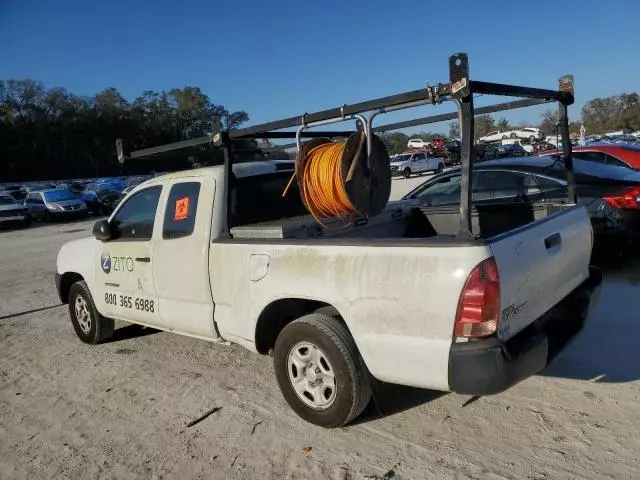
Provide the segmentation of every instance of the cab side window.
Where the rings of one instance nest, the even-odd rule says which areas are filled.
[[[27,202],[31,204],[44,204],[44,202],[42,199],[41,195],[38,193],[31,193],[33,194],[29,194],[27,198]]]
[[[114,234],[113,239],[118,240],[141,241],[150,240],[152,236],[156,213],[161,191],[161,186],[154,186],[138,192],[123,203],[111,221],[112,227]]]
[[[539,187],[532,175],[516,172],[492,170],[481,171],[474,191],[478,195],[473,199],[482,200],[490,200],[503,198],[508,199],[540,193]]]
[[[174,239],[186,237],[192,234],[194,230],[200,189],[201,184],[198,182],[185,182],[172,185],[168,198],[163,225],[163,239]]]
[[[420,191],[415,193],[411,198],[428,198],[441,196],[460,195],[460,184],[461,176],[458,174],[442,178],[430,184]]]

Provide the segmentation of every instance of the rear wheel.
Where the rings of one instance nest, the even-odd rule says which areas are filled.
[[[530,136],[529,138],[529,142],[532,143],[536,140],[535,136]]]
[[[512,133],[511,132],[510,137],[513,139],[517,138],[517,134],[516,133]]]
[[[505,134],[504,136],[503,134],[502,139],[507,139],[508,138]]]
[[[277,338],[274,349],[274,362],[276,378],[283,396],[292,409],[303,419],[313,424],[328,428],[343,426],[358,416],[368,404],[371,394],[367,369],[348,330],[341,321],[331,316],[314,313],[300,318],[287,325]]]
[[[113,335],[114,327],[114,320],[103,316],[98,312],[90,292],[85,282],[81,281],[76,283],[71,286],[69,294],[69,308],[71,320],[75,331],[78,337],[84,342],[90,344],[98,344],[110,339]]]
[[[405,179],[406,179],[410,178],[411,174],[411,170],[408,168],[406,168],[403,175]]]

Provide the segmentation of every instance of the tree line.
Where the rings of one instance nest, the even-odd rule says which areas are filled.
[[[151,164],[126,162],[124,168],[116,160],[115,139],[122,138],[126,152],[211,134],[213,118],[220,118],[225,128],[236,128],[249,120],[249,115],[244,111],[231,112],[222,105],[214,103],[200,88],[190,86],[163,91],[146,91],[132,101],[128,101],[114,88],[108,88],[91,97],[75,95],[63,88],[45,88],[42,83],[29,79],[0,81],[0,181],[36,180],[93,177],[137,173],[153,169],[160,171],[171,168],[171,162],[188,154],[194,164],[220,159],[220,153],[204,147],[165,158],[155,158]],[[590,134],[619,130],[632,131],[640,129],[640,97],[636,92],[591,100],[582,107],[582,121]],[[391,155],[406,150],[408,140],[415,137],[430,140],[436,137],[459,137],[458,122],[450,122],[448,136],[425,131],[410,137],[400,132],[381,134]],[[503,118],[496,120],[492,115],[480,115],[475,118],[475,138],[494,130],[510,130],[516,127]],[[546,110],[538,126],[549,135],[556,134],[557,111]],[[257,142],[247,141],[244,160],[256,158],[251,152],[257,146]],[[572,122],[570,128],[574,133],[579,130],[581,122]],[[277,158],[289,158],[287,152],[281,152]]]
[[[235,128],[250,119],[245,111],[230,112],[223,105],[215,104],[197,87],[176,88],[169,91],[147,91],[130,102],[114,88],[108,88],[92,97],[77,96],[62,88],[45,88],[41,83],[31,80],[0,81],[0,181],[60,179],[105,176],[123,174],[123,166],[117,163],[115,141],[123,138],[125,151],[135,150],[188,139],[209,134],[213,118],[218,117],[230,128]],[[155,170],[163,171],[163,165],[161,161]]]

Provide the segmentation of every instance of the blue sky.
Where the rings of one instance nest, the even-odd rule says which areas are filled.
[[[245,109],[256,123],[420,88],[427,82],[448,81],[447,56],[461,51],[469,54],[472,79],[555,88],[560,74],[575,74],[577,103],[570,113],[573,119],[579,116],[579,107],[590,98],[639,90],[640,0],[564,2],[537,0],[533,2],[481,1],[451,2],[448,13],[438,6],[443,3],[418,1],[392,2],[365,2],[325,0],[321,2],[237,0],[228,2],[176,0],[94,2],[83,0],[0,0],[0,79],[28,77],[43,81],[46,86],[62,86],[76,94],[91,95],[111,85],[131,100],[145,90],[159,90],[188,85],[199,86],[215,101],[233,110]],[[437,112],[431,107],[379,117],[382,124],[451,110],[443,105]],[[504,114],[512,122],[539,122],[540,107]],[[505,101],[499,98],[480,98],[477,105]]]

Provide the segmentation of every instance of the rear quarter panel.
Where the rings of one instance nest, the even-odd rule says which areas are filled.
[[[314,243],[268,245],[227,241],[213,244],[210,253],[210,267],[216,320],[221,336],[246,345],[254,341],[257,320],[264,308],[278,299],[291,298],[313,299],[333,305],[345,320],[371,373],[380,380],[419,387],[448,390],[448,358],[459,295],[469,272],[491,253],[486,246],[456,247],[439,247],[405,243],[382,242],[378,245],[325,245]]]

